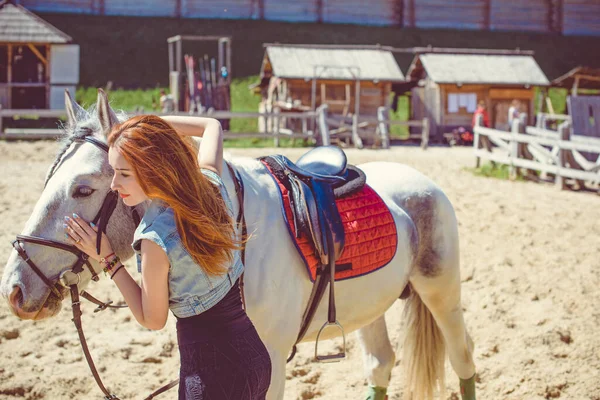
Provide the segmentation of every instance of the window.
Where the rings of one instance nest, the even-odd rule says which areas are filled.
[[[477,105],[477,93],[449,93],[448,98],[447,109],[449,113],[457,113],[461,111],[471,113],[475,112]]]

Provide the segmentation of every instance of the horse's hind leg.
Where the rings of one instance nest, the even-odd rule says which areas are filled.
[[[452,271],[447,271],[440,276],[434,278],[421,276],[411,278],[411,283],[418,294],[413,294],[414,298],[408,301],[419,301],[418,296],[432,315],[444,338],[451,365],[460,379],[462,398],[466,400],[475,400],[474,384],[475,366],[473,360],[473,343],[467,332],[464,321],[460,297],[460,276]]]
[[[402,359],[410,364],[406,372],[410,377],[407,382],[407,390],[417,393],[416,398],[431,398],[436,385],[440,385],[443,392],[444,379],[443,372],[445,350],[447,350],[452,367],[460,379],[462,399],[467,400],[475,400],[473,345],[465,326],[461,302],[461,287],[457,223],[451,204],[444,195],[435,192],[421,199],[421,212],[413,214],[419,234],[419,247],[413,271],[409,279],[413,291],[408,300],[405,308],[407,319],[407,337],[410,341],[405,343],[405,350],[413,353],[414,357],[410,359],[410,353]],[[426,390],[423,396],[422,387]]]
[[[358,330],[357,337],[363,351],[363,356],[366,376],[369,387],[367,400],[385,400],[387,389],[389,383],[392,369],[395,362],[395,352],[389,340],[384,314],[379,317],[379,318],[370,324]]]

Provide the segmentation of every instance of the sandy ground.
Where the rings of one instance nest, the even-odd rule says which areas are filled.
[[[432,148],[426,151],[407,147],[384,151],[348,151],[352,163],[376,160],[391,160],[410,164],[432,178],[445,190],[457,210],[461,242],[463,291],[463,304],[467,325],[476,344],[475,358],[479,376],[477,387],[479,399],[600,399],[600,197],[587,193],[561,192],[550,185],[475,177],[464,168],[475,165],[469,149]],[[0,303],[0,399],[101,399],[81,352],[68,307],[54,319],[40,322],[20,321],[10,313],[5,303]],[[178,358],[173,320],[159,333],[139,327],[126,310],[93,314],[91,305],[85,303],[83,322],[98,367],[108,386],[123,399],[141,399],[152,390],[177,376]],[[41,192],[45,173],[58,148],[53,142],[11,143],[0,142],[0,268],[4,267],[10,251],[10,242],[22,228]],[[286,399],[362,399],[366,390],[360,351],[352,333],[349,339],[349,358],[342,363],[320,365],[311,360],[312,344],[301,345],[299,354],[288,367]],[[398,342],[402,302],[398,301],[386,315],[393,343]],[[110,281],[104,280],[90,290],[100,298],[120,298]],[[401,366],[396,366],[393,371],[389,399],[402,399]],[[458,379],[448,365],[448,399],[458,399]],[[258,155],[275,152],[270,150],[234,150],[234,154]],[[284,150],[294,160],[303,150]],[[159,398],[176,399],[175,390]]]

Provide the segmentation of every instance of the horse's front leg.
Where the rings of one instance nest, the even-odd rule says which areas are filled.
[[[366,400],[385,400],[392,369],[395,363],[395,352],[390,342],[384,315],[382,315],[370,324],[361,328],[357,333],[357,337],[363,351],[363,355],[366,378],[369,386]]]

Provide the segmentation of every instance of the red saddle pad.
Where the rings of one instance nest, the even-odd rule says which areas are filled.
[[[366,184],[361,191],[346,197],[335,200],[344,226],[345,236],[345,246],[341,256],[337,261],[335,279],[342,280],[361,276],[375,271],[387,265],[395,255],[397,247],[397,235],[396,226],[390,211],[378,194]],[[314,282],[319,262],[311,242],[308,238],[303,235],[296,239],[293,223],[292,210],[287,189],[272,172],[271,175],[278,186],[282,197],[283,211],[289,233],[304,260],[310,279]],[[267,169],[271,172],[268,166],[263,162]]]

